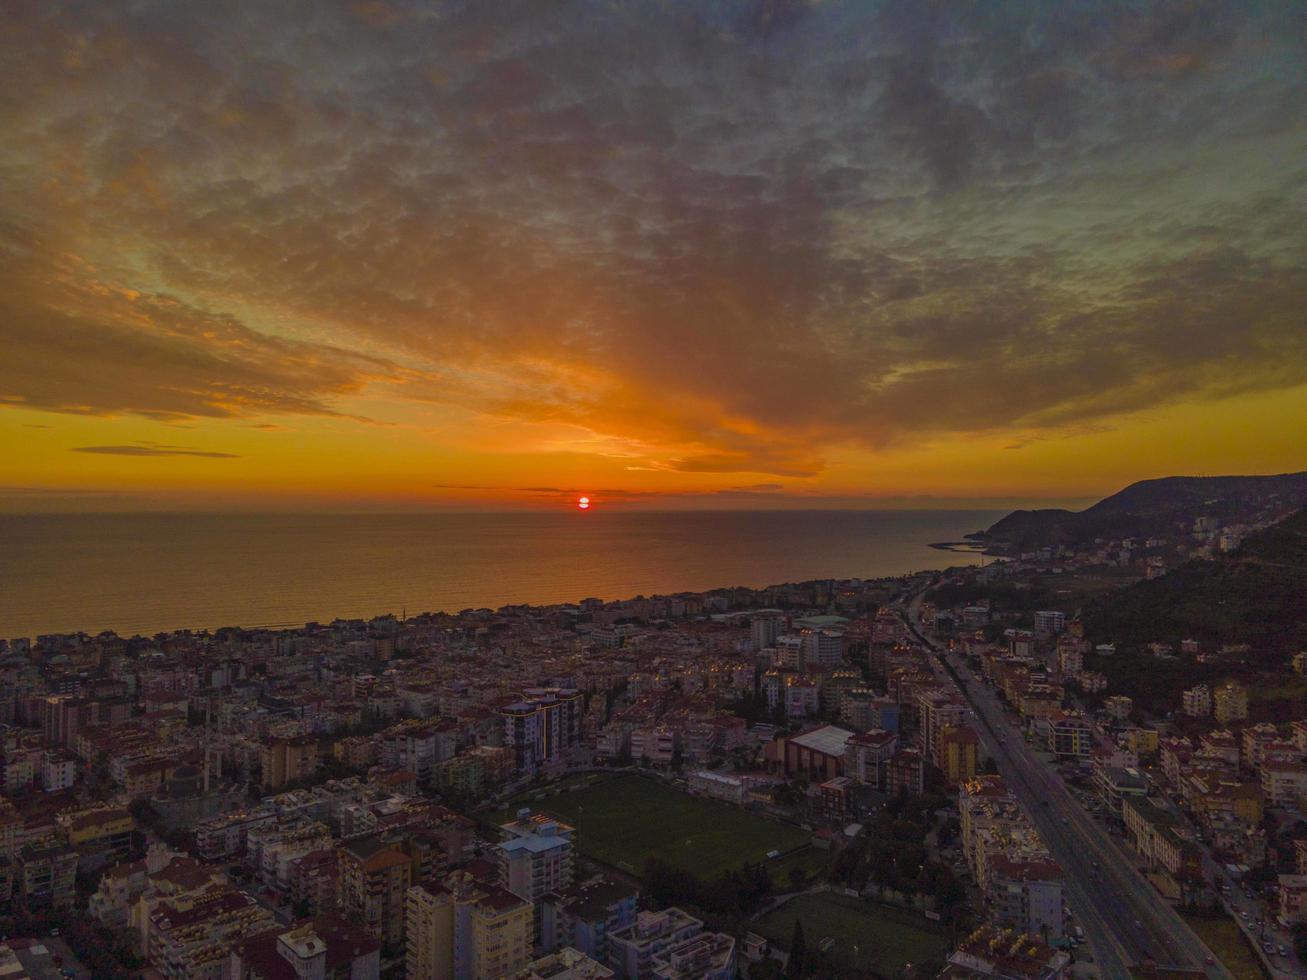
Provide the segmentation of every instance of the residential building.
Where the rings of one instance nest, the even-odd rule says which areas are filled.
[[[975,730],[967,725],[946,727],[936,740],[935,764],[944,775],[946,781],[951,787],[973,778],[978,774],[980,763],[980,740]]]
[[[1065,613],[1058,611],[1042,610],[1035,612],[1034,617],[1035,632],[1040,635],[1047,636],[1052,636],[1060,634],[1064,631],[1066,622]]]
[[[574,878],[573,843],[576,829],[557,820],[523,809],[518,811],[517,819],[500,827],[501,839],[495,854],[501,884],[534,905],[534,923],[533,938],[540,937],[542,910],[536,903],[549,893],[564,891],[572,885]]]
[[[290,782],[304,780],[311,776],[319,764],[319,746],[316,738],[309,735],[274,737],[262,745],[260,755],[262,777],[261,784],[265,790],[277,790]]]
[[[1191,717],[1201,718],[1212,716],[1212,696],[1211,691],[1206,684],[1199,684],[1182,692],[1182,712]]]
[[[515,975],[525,969],[531,957],[533,926],[531,903],[493,882],[465,872],[455,872],[443,882],[425,882],[408,889],[405,906],[407,933],[405,964],[407,980],[492,980]]]
[[[597,876],[545,895],[537,903],[541,911],[541,926],[540,947],[547,950],[562,947],[571,947],[601,962],[609,962],[611,952],[609,936],[634,924],[637,913],[638,888]]]
[[[1064,884],[1062,870],[1052,858],[1013,859],[998,853],[989,862],[985,897],[987,909],[994,921],[1002,925],[1007,925],[1052,945],[1059,945],[1063,939],[1063,893]]]
[[[408,854],[383,840],[380,835],[372,835],[343,843],[337,850],[339,860],[338,903],[341,914],[360,924],[372,936],[380,941],[384,949],[399,949],[404,943],[405,899],[412,880],[413,860]]]
[[[1129,718],[1133,708],[1133,701],[1130,697],[1123,695],[1113,695],[1104,700],[1104,709],[1108,717],[1117,722],[1124,722]]]
[[[1213,696],[1213,716],[1218,723],[1225,724],[1246,719],[1248,715],[1248,700],[1247,689],[1241,684],[1235,681],[1229,681],[1216,690]]]
[[[877,728],[851,735],[845,744],[844,772],[857,782],[879,791],[884,789],[886,781],[885,771],[888,761],[898,749],[898,735],[894,732]]]
[[[1042,942],[1017,930],[986,925],[977,929],[960,942],[948,959],[948,965],[939,976],[939,980],[1044,980],[1061,980],[1069,976],[1070,957],[1068,953],[1056,950]]]
[[[20,895],[29,910],[41,908],[65,909],[72,907],[75,897],[75,881],[78,864],[78,854],[72,847],[59,845],[27,845],[18,851],[13,893]]]
[[[1307,765],[1296,762],[1264,762],[1260,769],[1260,783],[1268,803],[1275,806],[1296,806],[1307,797]]]
[[[901,748],[886,763],[886,780],[885,791],[892,796],[904,793],[911,795],[921,795],[924,790],[924,760],[920,751],[914,748]]]
[[[182,908],[169,902],[161,902],[150,912],[148,962],[168,980],[223,980],[229,967],[230,951],[242,940],[273,928],[275,921],[272,914],[247,894],[229,889],[209,893]]]
[[[524,690],[522,698],[501,708],[499,712],[504,724],[504,745],[512,751],[514,772],[519,775],[533,775],[541,770],[561,767],[575,748],[579,745],[582,696],[579,691],[559,688],[543,688]]]
[[[610,935],[611,965],[621,980],[647,980],[654,976],[655,956],[700,934],[703,928],[703,922],[679,908],[671,907],[660,911],[640,911],[632,924]]]
[[[224,980],[376,980],[380,977],[380,944],[362,928],[337,915],[321,915],[297,923],[288,928],[276,927],[241,940],[232,946]]]
[[[1281,925],[1290,928],[1296,928],[1307,923],[1307,875],[1297,874],[1288,875],[1282,874],[1277,877],[1278,893],[1278,909],[1277,918]]]
[[[608,980],[616,975],[606,966],[576,949],[566,947],[556,952],[535,960],[516,976],[515,980]]]
[[[1048,748],[1060,759],[1087,759],[1091,757],[1093,749],[1092,729],[1086,720],[1078,714],[1058,712],[1056,716],[1049,719],[1048,736]]]
[[[702,932],[697,935],[665,948],[652,956],[651,973],[654,980],[733,980],[736,976],[736,944],[733,937],[721,933]]]

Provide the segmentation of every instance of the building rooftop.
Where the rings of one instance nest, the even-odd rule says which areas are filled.
[[[855,734],[848,730],[835,726],[824,726],[795,736],[790,741],[799,746],[828,755],[843,755],[847,742]]]

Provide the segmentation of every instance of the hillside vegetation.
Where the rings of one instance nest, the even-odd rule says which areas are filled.
[[[1080,512],[1054,509],[1015,511],[975,537],[999,551],[1019,552],[1047,546],[1081,545],[1097,539],[1144,538],[1165,533],[1200,516],[1227,518],[1256,508],[1261,503],[1276,499],[1301,506],[1307,503],[1307,472],[1271,476],[1171,477],[1137,482]]]
[[[1267,673],[1283,675],[1288,655],[1307,648],[1307,510],[1300,510],[1275,526],[1251,535],[1236,553],[1211,560],[1188,562],[1162,577],[1139,583],[1089,602],[1082,611],[1087,637],[1118,643],[1120,650],[1116,657],[1090,658],[1091,666],[1106,673],[1112,691],[1129,694],[1151,710],[1174,707],[1181,688],[1234,675],[1252,681]],[[1157,659],[1143,650],[1150,641],[1176,642],[1187,638],[1198,639],[1210,648],[1228,644],[1249,644],[1249,653],[1217,664],[1200,664],[1191,658]],[[1285,690],[1279,700],[1298,700],[1301,692]]]
[[[1141,644],[1157,640],[1170,641],[1191,638],[1210,643],[1246,643],[1272,652],[1287,652],[1307,646],[1307,510],[1300,510],[1279,524],[1252,535],[1236,553],[1209,560],[1192,560],[1160,578],[1141,582],[1091,602],[1082,615],[1088,634],[1094,637]]]

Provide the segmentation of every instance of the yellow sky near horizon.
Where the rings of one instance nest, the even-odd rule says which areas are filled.
[[[380,509],[560,507],[586,492],[603,507],[849,507],[982,505],[991,500],[1002,506],[1095,500],[1139,479],[1163,476],[1277,473],[1307,468],[1301,434],[1282,420],[1307,416],[1307,387],[1205,403],[1183,404],[1073,432],[947,437],[873,451],[858,447],[834,448],[820,473],[803,477],[776,477],[763,473],[696,474],[651,467],[624,455],[505,439],[493,450],[450,439],[417,424],[375,425],[348,418],[296,417],[261,423],[235,419],[173,424],[125,416],[112,418],[10,409],[0,413],[0,450],[13,465],[0,490],[0,509],[10,511],[180,509]]]

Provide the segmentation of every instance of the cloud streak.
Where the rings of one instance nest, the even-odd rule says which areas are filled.
[[[133,457],[194,457],[214,459],[235,459],[240,458],[238,454],[216,451],[209,451],[183,447],[140,445],[103,445],[99,446],[87,446],[72,448],[72,452]]]

